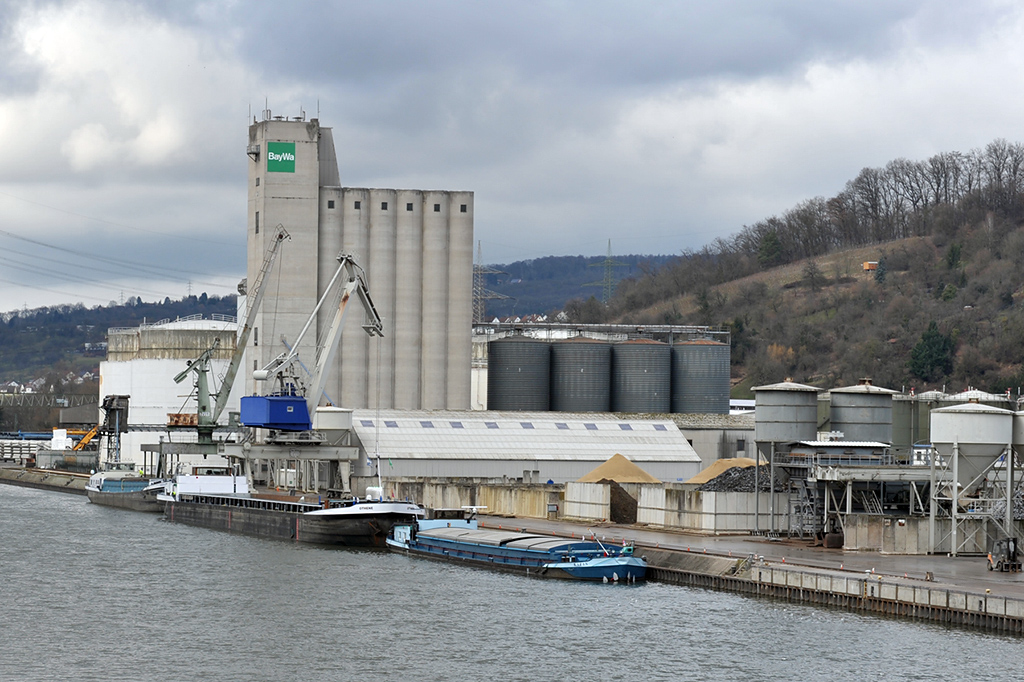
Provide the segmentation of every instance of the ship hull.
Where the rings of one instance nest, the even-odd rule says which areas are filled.
[[[86,489],[86,494],[90,502],[100,505],[141,512],[160,513],[164,511],[164,503],[157,499],[157,490],[146,490],[127,492],[105,492],[93,489]]]
[[[268,539],[318,544],[357,547],[384,547],[388,533],[396,523],[407,523],[411,517],[403,514],[373,514],[346,516],[320,515],[303,512],[186,502],[166,502],[164,512],[168,520],[177,523]]]

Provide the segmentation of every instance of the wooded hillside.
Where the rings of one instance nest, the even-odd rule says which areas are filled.
[[[810,199],[784,213],[742,228],[735,236],[683,254],[652,274],[621,282],[607,309],[577,301],[567,309],[579,320],[724,325],[733,330],[734,395],[743,395],[749,386],[790,377],[824,387],[851,384],[864,375],[887,387],[964,389],[968,384],[995,392],[1024,385],[1024,308],[1024,145],[998,140],[977,151],[941,153],[925,161],[894,160],[882,168],[866,168],[834,197]],[[863,261],[878,261],[878,270],[864,271]]]

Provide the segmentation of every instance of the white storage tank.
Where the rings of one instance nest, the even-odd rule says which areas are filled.
[[[943,457],[952,457],[955,442],[959,448],[958,479],[961,494],[969,494],[978,487],[978,476],[1000,458],[1013,441],[1014,429],[1014,413],[1008,410],[975,403],[970,403],[935,409],[931,413],[931,432],[933,448]]]

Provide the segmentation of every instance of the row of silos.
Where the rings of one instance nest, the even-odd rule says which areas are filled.
[[[779,443],[817,440],[819,431],[818,408],[818,388],[787,381],[777,384],[755,387],[755,441],[762,443]],[[831,390],[829,411],[830,431],[841,432],[845,441],[892,443],[894,390],[877,387],[865,381],[857,385]]]
[[[679,412],[728,414],[729,408],[729,390],[730,350],[727,344],[702,340],[670,344],[644,339],[613,343],[581,337],[548,343],[522,336],[515,336],[490,342],[488,349],[488,410],[659,413]]]
[[[977,402],[951,405],[930,410],[930,428],[932,444],[941,456],[948,458],[957,452],[957,479],[962,493],[971,493],[982,484],[985,472],[1011,447],[1024,453],[1024,412],[1017,412]],[[759,443],[786,443],[817,440],[818,426],[817,396],[821,389],[788,381],[755,388],[755,440]],[[830,417],[832,430],[842,432],[844,441],[892,443],[893,396],[898,392],[862,383],[856,386],[830,390]]]

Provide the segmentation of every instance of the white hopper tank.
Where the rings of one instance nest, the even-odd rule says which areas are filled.
[[[955,442],[959,446],[958,479],[961,494],[970,494],[980,482],[975,480],[1001,456],[1014,439],[1014,413],[1008,410],[975,403],[969,403],[936,409],[931,412],[931,433],[933,446],[940,455],[947,458],[952,457]]]

